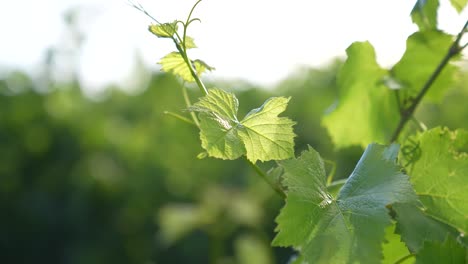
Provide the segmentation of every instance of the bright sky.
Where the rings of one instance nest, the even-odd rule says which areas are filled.
[[[404,52],[406,37],[416,30],[409,15],[415,1],[401,0],[330,0],[324,1],[302,0],[203,0],[194,15],[202,19],[202,23],[194,23],[189,33],[195,40],[199,48],[190,53],[192,59],[199,58],[217,68],[208,78],[240,78],[267,85],[272,84],[284,78],[300,65],[321,66],[337,56],[344,56],[346,48],[354,41],[369,40],[376,49],[379,62],[386,67],[395,63]],[[78,62],[79,79],[91,90],[100,88],[111,83],[122,83],[129,79],[135,65],[134,54],[140,53],[145,63],[156,69],[156,62],[163,56],[174,49],[169,41],[155,38],[147,30],[147,25],[152,21],[128,5],[125,0],[17,0],[0,2],[0,30],[2,37],[0,52],[0,67],[37,70],[44,58],[44,50],[67,40],[62,14],[71,7],[86,7],[85,18],[82,22],[86,38]],[[154,16],[163,22],[185,18],[195,0],[139,0],[141,4]],[[468,17],[467,9],[460,15],[453,10],[447,0],[442,0],[439,15],[439,26],[453,35],[458,31]]]

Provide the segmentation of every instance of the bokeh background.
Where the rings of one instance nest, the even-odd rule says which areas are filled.
[[[2,31],[0,72],[0,263],[227,263],[250,263],[255,264],[286,263],[293,253],[291,249],[271,248],[269,244],[274,236],[274,220],[283,202],[244,162],[196,158],[202,152],[196,128],[165,114],[168,110],[186,115],[181,82],[172,76],[161,72],[155,62],[172,48],[167,43],[150,35],[145,29],[150,20],[121,1],[115,8],[115,1],[98,4],[84,1],[54,2],[17,1],[10,3],[2,2]],[[314,42],[330,42],[326,36],[344,35],[326,57],[298,57],[282,38],[289,39],[283,23],[278,30],[261,31],[236,24],[216,35],[213,28],[193,30],[201,36],[199,55],[221,70],[206,77],[208,87],[219,87],[236,93],[240,101],[240,116],[263,103],[267,97],[279,95],[293,96],[286,115],[296,121],[296,154],[311,144],[324,158],[336,162],[336,179],[347,177],[363,151],[360,146],[336,151],[326,131],[321,125],[321,118],[337,100],[336,74],[342,64],[344,48],[354,40],[379,38],[371,34],[355,36],[338,30],[331,26],[313,34],[303,29],[298,32],[309,37],[305,41],[308,47],[301,46],[301,54],[320,54],[320,48],[312,46]],[[463,69],[441,104],[423,104],[416,116],[429,127],[440,125],[468,128],[468,109],[465,102],[468,97],[468,68],[465,56],[459,63]],[[382,38],[394,39],[402,48],[386,52],[383,45],[375,45],[383,64],[395,63],[404,51],[404,40],[414,29],[408,16],[413,3],[402,6],[397,3],[392,8],[405,16],[395,18],[395,23],[403,23],[392,32],[382,33]],[[206,0],[200,8],[200,17],[227,27],[220,11],[221,4]],[[268,9],[255,6],[248,10],[258,21],[242,22],[246,25],[263,21],[262,28],[271,29],[277,26],[262,16]],[[457,31],[463,14],[441,19],[448,30]],[[124,37],[91,46],[100,41],[109,41],[96,32],[96,27],[117,35],[121,29]],[[365,6],[365,1],[357,1],[354,17],[370,12],[382,12]],[[168,14],[161,10],[165,5],[160,3],[156,13],[168,17],[181,8],[168,3]],[[190,95],[193,100],[200,96],[198,89],[189,85]],[[307,29],[314,26],[301,20],[290,23]],[[181,1],[186,8],[179,13],[183,16],[193,1]],[[212,42],[222,49],[204,48],[202,44]],[[258,49],[258,41],[262,47],[271,43],[274,51]],[[301,42],[301,36],[294,32],[292,44]],[[362,32],[373,32],[377,25],[368,25]],[[336,23],[341,23],[338,14],[328,13]],[[258,164],[267,171],[275,163]],[[104,18],[112,22],[106,27],[99,23]],[[248,4],[236,3],[237,8],[242,11]],[[52,32],[52,37],[45,37],[37,32]],[[131,30],[145,36],[132,38]],[[112,16],[106,11],[113,10],[119,15]],[[257,37],[244,31],[256,31]],[[46,23],[47,19],[54,21],[54,25]],[[133,45],[144,41],[143,47]],[[233,1],[218,1],[232,5]],[[372,13],[375,21],[382,21]]]

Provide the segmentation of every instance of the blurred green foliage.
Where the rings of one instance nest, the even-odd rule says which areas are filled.
[[[22,72],[13,72],[0,79],[0,230],[0,263],[250,263],[286,263],[292,251],[268,246],[273,237],[274,218],[282,204],[281,200],[243,161],[225,161],[207,158],[201,160],[196,158],[201,151],[198,133],[195,127],[164,114],[165,110],[185,114],[180,82],[170,75],[160,74],[153,75],[148,88],[137,95],[129,95],[116,88],[109,89],[104,98],[96,100],[84,97],[79,83],[53,84],[46,91]],[[259,106],[270,96],[293,96],[285,115],[297,121],[296,153],[305,149],[309,143],[327,159],[337,163],[336,179],[348,177],[363,150],[359,146],[336,151],[326,131],[321,125],[321,117],[335,101],[337,96],[336,73],[343,63],[337,61],[321,69],[300,69],[274,89],[266,90],[244,82],[218,82],[213,85],[235,92],[241,102],[239,115],[244,116],[248,110]],[[442,105],[424,104],[416,115],[429,126],[438,125],[468,128],[468,110],[463,100],[468,96],[468,79],[466,74],[459,76],[457,86],[451,88]],[[197,89],[188,89],[193,100],[199,96]],[[265,170],[275,163],[260,164]]]

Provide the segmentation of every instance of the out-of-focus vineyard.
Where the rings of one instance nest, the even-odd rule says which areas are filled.
[[[165,111],[179,112],[184,106],[180,82],[170,75],[153,73],[147,88],[136,94],[130,95],[113,86],[98,100],[84,96],[79,82],[49,82],[46,87],[22,72],[12,71],[0,79],[0,248],[0,263],[209,263],[214,260],[224,263],[285,263],[291,254],[287,249],[269,247],[274,233],[274,218],[283,202],[243,161],[225,161],[209,158],[197,159],[197,154],[202,152],[196,128],[169,115]],[[305,149],[309,143],[327,159],[337,161],[337,178],[347,177],[363,150],[357,147],[335,152],[326,131],[321,125],[321,118],[334,104],[336,96],[335,75],[341,64],[337,61],[322,69],[301,69],[271,90],[240,81],[219,81],[212,84],[235,92],[241,100],[240,117],[253,107],[257,107],[267,98],[274,95],[289,95],[293,98],[286,114],[296,121],[296,152]],[[468,94],[468,74],[460,74],[457,82],[440,105],[424,104],[417,113],[418,119],[430,127],[434,124],[468,128],[468,108],[463,100]],[[190,96],[194,99],[199,96],[198,90],[192,89]]]

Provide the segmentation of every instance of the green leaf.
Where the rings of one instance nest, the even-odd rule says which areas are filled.
[[[388,141],[391,135],[392,130],[396,127],[399,119],[399,111],[394,92],[388,88],[383,83],[383,79],[387,73],[377,64],[374,50],[371,44],[367,42],[355,42],[347,50],[348,58],[338,75],[339,99],[336,109],[324,117],[322,122],[328,130],[334,143],[337,147],[341,148],[353,145],[360,145],[364,147],[370,142],[376,142],[383,143]]]
[[[203,149],[207,151],[209,156],[230,160],[238,158],[247,152],[238,135],[237,129],[239,122],[237,119],[238,101],[234,94],[217,89],[210,89],[208,95],[202,98],[188,110],[200,112],[200,137]]]
[[[432,30],[437,28],[437,13],[439,5],[439,0],[417,0],[415,5],[412,10],[411,15],[413,22],[419,27],[420,31],[428,30]]]
[[[207,151],[210,156],[223,159],[235,159],[245,154],[250,161],[255,162],[258,160],[264,161],[273,160],[280,160],[290,158],[294,155],[294,140],[295,135],[292,126],[296,123],[287,118],[277,116],[286,109],[289,98],[279,97],[274,97],[269,99],[259,108],[253,110],[241,121],[237,120],[238,101],[234,94],[218,89],[211,89],[207,96],[200,98],[199,102],[190,107],[189,110],[199,112],[202,147]]]
[[[152,33],[158,37],[163,38],[172,38],[177,31],[178,27],[177,25],[177,21],[175,21],[171,23],[158,24],[156,25],[153,24],[148,27],[148,30]]]
[[[207,70],[210,71],[216,70],[215,69],[215,68],[210,66],[202,60],[197,59],[192,62],[198,75],[200,75]]]
[[[418,252],[423,246],[425,241],[439,242],[443,242],[448,235],[453,235],[457,236],[456,232],[451,228],[445,224],[438,221],[424,214],[417,206],[409,204],[394,204],[392,208],[396,212],[397,228],[397,233],[401,234],[401,238],[412,252]]]
[[[159,64],[162,66],[163,71],[172,73],[175,75],[179,76],[184,80],[188,82],[194,82],[195,80],[191,74],[189,66],[186,63],[184,59],[180,53],[176,52],[171,52],[160,60]],[[206,70],[210,71],[214,69],[201,60],[196,60],[191,62],[192,63],[199,77]]]
[[[394,224],[389,226],[385,230],[385,241],[383,245],[383,254],[384,258],[382,264],[393,264],[397,261],[410,254],[408,249],[405,244],[406,243],[401,242],[401,238],[400,235],[396,234],[395,231],[396,226]],[[411,262],[404,262],[408,264]]]
[[[277,246],[293,246],[299,249],[306,260],[310,263],[336,263],[379,263],[382,258],[381,247],[384,240],[385,228],[391,224],[386,206],[396,202],[411,202],[415,200],[415,195],[406,175],[401,172],[394,159],[398,152],[397,148],[371,144],[366,150],[361,159],[336,198],[332,197],[327,191],[325,170],[323,162],[318,153],[311,148],[296,159],[287,160],[280,163],[285,169],[284,182],[288,189],[286,203],[276,220],[278,224],[277,229],[278,233],[273,242]]]
[[[409,174],[415,190],[425,208],[425,213],[436,219],[452,226],[461,232],[468,233],[468,186],[467,182],[468,164],[468,131],[462,130],[450,131],[445,128],[434,128],[423,133],[419,133],[406,141],[403,148],[412,149],[417,155],[413,153],[409,153],[405,155],[401,154],[401,159],[404,163]]]
[[[444,243],[434,242],[426,242],[423,249],[416,255],[416,264],[438,263],[451,264],[457,264],[466,263],[467,258],[467,250],[464,248],[452,238],[448,237]]]
[[[285,111],[290,98],[280,97],[274,97],[269,99],[260,107],[249,112],[244,119],[240,122],[241,126],[239,130],[239,136],[242,140],[245,146],[247,153],[247,158],[254,163],[257,160],[263,161],[274,160],[281,160],[290,158],[294,156],[294,139],[295,135],[292,127],[296,122],[284,117],[278,117],[279,114]]]
[[[452,5],[457,11],[458,13],[462,13],[461,12],[466,6],[468,2],[468,0],[450,0],[450,1]]]
[[[196,44],[195,43],[193,38],[188,36],[186,36],[185,39],[185,47],[186,49],[197,48]]]
[[[401,90],[402,97],[406,99],[411,97],[415,97],[425,83],[437,67],[446,54],[453,41],[453,37],[440,31],[426,31],[424,32],[416,32],[409,37],[406,44],[406,50],[400,61],[395,65],[391,71],[394,78],[403,86]],[[439,103],[443,98],[444,92],[454,84],[454,76],[457,70],[456,65],[448,64],[434,82],[424,99]]]

